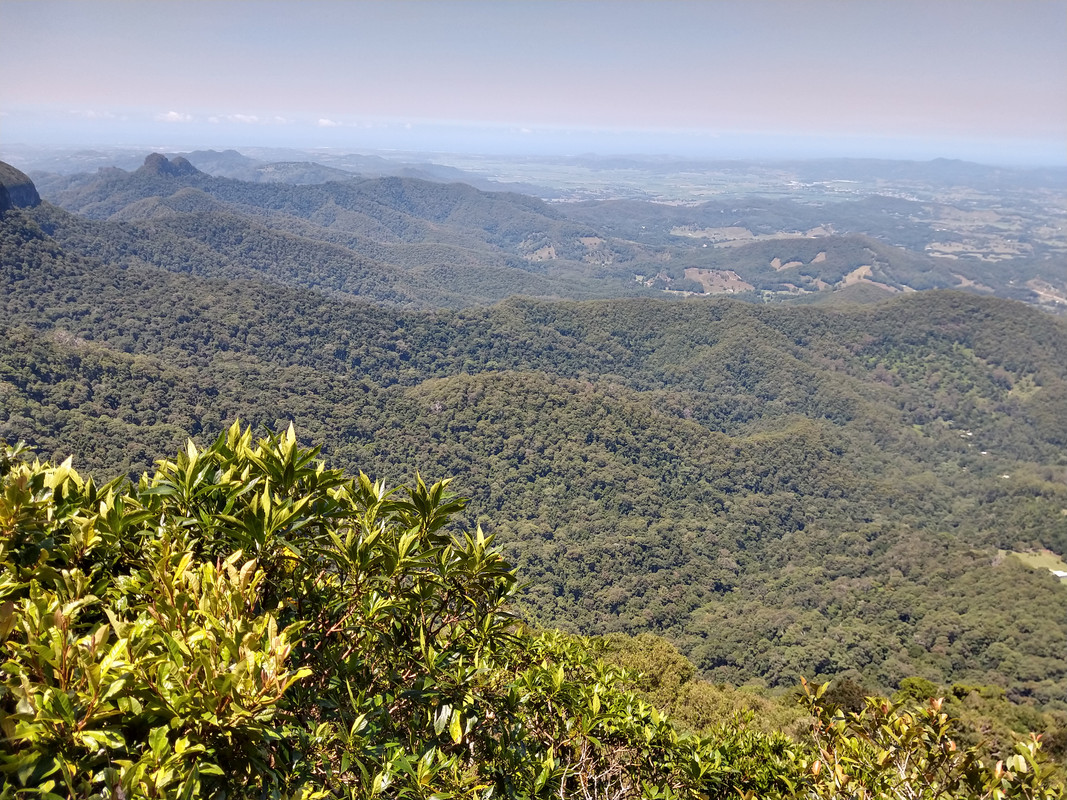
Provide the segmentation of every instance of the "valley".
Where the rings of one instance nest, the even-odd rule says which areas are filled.
[[[715,293],[715,280],[706,287],[685,277],[686,268],[738,273],[757,300],[774,302],[802,297],[820,302],[844,287],[819,275],[804,274],[797,280],[770,281],[760,273],[777,258],[789,264],[789,250],[812,238],[833,244],[843,237],[871,237],[891,249],[890,264],[866,263],[855,253],[849,271],[869,265],[876,275],[871,280],[886,291],[934,288],[957,288],[1009,297],[1067,311],[1067,203],[1061,190],[1067,179],[1063,169],[1001,168],[942,159],[925,163],[851,159],[770,162],[716,161],[699,162],[649,157],[494,158],[438,153],[393,153],[357,155],[328,150],[249,149],[249,154],[201,150],[187,154],[190,165],[218,178],[272,185],[321,185],[327,181],[400,179],[472,185],[483,191],[518,193],[547,202],[539,213],[587,226],[588,236],[545,222],[530,228],[535,235],[507,245],[508,256],[572,280],[559,288],[509,275],[518,292],[573,297],[582,291],[603,297],[625,294],[625,281],[659,277],[658,290]],[[111,159],[135,174],[144,152],[66,152],[14,149],[30,165],[44,197],[81,210],[93,190],[108,192],[115,179],[78,170]],[[321,238],[324,220],[333,243],[351,243],[335,231],[346,226],[367,233],[363,224],[329,212],[295,226],[291,213],[274,210],[260,220],[298,234]],[[390,259],[403,265],[413,254],[396,252]],[[761,258],[775,240],[781,253]],[[473,294],[472,302],[507,296]],[[606,233],[609,241],[576,247],[580,241],[601,240]]]
[[[1016,197],[1011,213],[947,212],[947,195],[909,200],[831,181],[770,195],[648,203],[628,196],[619,171],[605,177],[612,199],[544,198],[394,174],[317,182],[251,181],[205,173],[190,155],[150,156],[137,168],[33,176],[43,202],[9,207],[0,219],[0,436],[58,464],[71,455],[82,473],[136,478],[191,437],[201,448],[238,420],[256,431],[294,429],[302,445],[320,445],[326,463],[394,485],[447,477],[470,504],[453,515],[456,527],[491,533],[525,585],[514,606],[528,624],[587,637],[662,637],[707,681],[781,697],[801,679],[850,681],[887,696],[916,680],[1028,712],[1007,725],[1067,730],[1067,585],[1026,553],[1067,555],[1067,318],[1056,313],[1067,284],[1055,209],[1017,211],[1051,190],[1010,175],[1020,188],[984,197]],[[974,238],[951,259],[930,255],[936,225],[947,219]],[[536,174],[496,166],[512,184],[534,185]],[[996,227],[1021,245],[1011,252],[982,233]]]
[[[1067,800],[1067,0],[932,2],[337,0],[0,0],[3,70],[0,86],[0,800]]]

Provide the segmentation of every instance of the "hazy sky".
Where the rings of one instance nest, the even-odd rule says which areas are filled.
[[[948,156],[1007,163],[1067,163],[1067,0],[792,0],[715,0],[683,2],[222,2],[0,0],[0,142],[230,146],[261,144],[362,148],[580,152],[660,152],[747,155],[736,150],[767,148],[809,154]]]

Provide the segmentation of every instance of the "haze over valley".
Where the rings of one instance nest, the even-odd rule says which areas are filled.
[[[40,70],[0,86],[0,772],[13,797],[467,797],[1054,798],[1063,796],[1067,743],[1067,184],[1064,55],[1048,29],[1067,4],[824,4],[742,3],[414,4],[3,3],[16,55],[38,40]],[[86,9],[113,14],[107,30]],[[198,35],[202,60],[182,44]]]

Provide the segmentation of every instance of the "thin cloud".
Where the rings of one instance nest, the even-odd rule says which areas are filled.
[[[207,122],[213,124],[232,123],[246,125],[283,125],[290,124],[291,120],[283,116],[277,115],[269,117],[260,117],[255,115],[236,113],[230,114],[214,114],[207,117]]]
[[[319,127],[340,127],[342,123],[332,120],[325,118],[320,118],[317,123]]]
[[[101,111],[90,109],[72,109],[69,113],[73,116],[78,116],[83,118],[92,120],[99,119],[115,119],[116,115],[109,111]]]
[[[194,117],[190,114],[186,114],[174,111],[170,111],[165,113],[160,113],[155,116],[155,121],[170,123],[188,123],[193,121]]]

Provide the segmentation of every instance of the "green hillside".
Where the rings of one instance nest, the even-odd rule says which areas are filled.
[[[44,198],[79,217],[50,216],[48,233],[75,250],[88,244],[112,264],[144,263],[174,271],[256,278],[409,307],[461,307],[490,304],[514,295],[576,299],[660,295],[662,291],[704,294],[732,293],[763,302],[868,302],[896,292],[952,288],[1063,309],[1063,250],[1055,211],[1025,193],[982,199],[939,193],[937,202],[884,194],[805,201],[734,195],[694,205],[611,200],[592,203],[553,203],[515,192],[478,190],[467,184],[393,175],[368,179],[342,172],[313,183],[280,167],[270,180],[217,177],[198,170],[188,159],[155,153],[136,171],[107,168],[92,174],[40,175]]]
[[[335,463],[396,482],[421,474],[456,476],[455,489],[474,500],[464,520],[491,530],[530,584],[516,602],[529,620],[581,633],[654,631],[667,636],[712,680],[790,688],[801,677],[849,676],[888,693],[912,675],[946,686],[956,682],[1001,686],[1015,702],[1062,710],[1067,690],[1067,588],[1048,573],[996,555],[999,549],[1067,551],[1066,409],[1067,333],[1063,321],[1007,301],[950,293],[919,293],[863,308],[757,306],[719,299],[555,302],[515,299],[490,308],[425,312],[384,308],[242,275],[161,268],[141,259],[114,261],[109,229],[44,207],[5,216],[0,247],[3,266],[0,435],[58,460],[76,452],[79,468],[136,475],[189,436],[212,439],[236,418],[273,427],[291,420]]]
[[[629,272],[605,273],[602,266],[632,260],[634,248],[625,242],[604,240],[588,225],[571,222],[542,201],[520,194],[480,191],[466,185],[395,177],[349,180],[307,185],[250,182],[210,176],[191,167],[178,169],[157,153],[134,173],[115,168],[47,181],[47,199],[83,218],[108,224],[91,226],[111,262],[141,261],[170,270],[214,271],[218,263],[234,277],[257,273],[278,282],[355,295],[375,301],[424,306],[457,306],[492,302],[514,294],[578,297],[634,294],[640,291]],[[57,217],[48,231],[64,243],[80,246],[86,225],[71,218]]]

